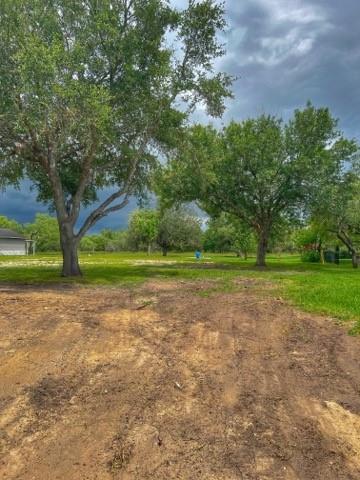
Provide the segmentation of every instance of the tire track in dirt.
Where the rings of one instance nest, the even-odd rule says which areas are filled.
[[[327,319],[300,313],[275,299],[260,298],[248,285],[245,291],[202,298],[196,293],[207,286],[198,282],[151,282],[141,288],[130,290],[94,288],[16,290],[0,293],[0,360],[0,479],[136,480],[156,479],[243,480],[354,480],[360,478],[360,374],[356,365],[360,354],[360,342]]]

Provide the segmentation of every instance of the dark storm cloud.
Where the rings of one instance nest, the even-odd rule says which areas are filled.
[[[31,191],[29,182],[23,182],[20,190],[11,188],[5,192],[0,192],[0,215],[5,215],[21,223],[25,223],[32,222],[37,212],[49,213],[48,208],[36,200],[36,192]],[[137,205],[136,199],[131,199],[130,203],[123,209],[116,213],[99,221],[91,231],[98,231],[105,228],[120,229],[126,228],[129,214]],[[91,211],[92,208],[82,210],[80,218],[81,223]],[[109,191],[105,191],[99,194],[100,201],[106,200],[104,199],[113,192]]]
[[[223,39],[227,49],[227,55],[216,63],[216,68],[239,77],[234,86],[235,99],[228,102],[228,109],[222,121],[236,120],[264,113],[271,113],[287,118],[295,108],[302,107],[309,99],[316,105],[328,105],[334,115],[340,119],[340,126],[348,136],[360,137],[360,29],[358,25],[360,16],[360,0],[227,0],[226,7],[229,27]],[[0,214],[6,214],[20,221],[30,221],[36,211],[45,210],[36,202],[34,194],[29,193],[28,184],[20,192],[11,190],[6,194],[0,193]],[[134,201],[128,208],[104,220],[100,227],[107,226],[118,228],[126,225],[128,212],[136,205]],[[186,6],[187,0],[171,0],[179,7]],[[194,118],[209,121],[202,110]]]
[[[37,212],[47,212],[46,208],[36,202],[36,196],[30,190],[28,182],[24,182],[19,190],[12,188],[7,189],[4,193],[0,191],[0,215],[5,215],[16,220],[21,223],[25,223],[31,221]]]
[[[242,118],[268,112],[288,117],[295,108],[304,105],[309,98],[317,105],[328,105],[340,121],[340,125],[349,136],[360,136],[360,85],[359,81],[360,61],[360,31],[358,25],[360,6],[359,0],[349,0],[342,2],[335,0],[301,1],[289,0],[273,0],[241,1],[231,0],[227,3],[229,26],[227,37],[227,56],[219,62],[219,68],[240,77],[234,87],[236,98],[230,103],[224,120]]]

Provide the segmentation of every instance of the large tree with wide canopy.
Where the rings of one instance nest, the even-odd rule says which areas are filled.
[[[223,6],[214,0],[190,0],[184,10],[175,9],[167,0],[54,0],[3,0],[0,4],[0,180],[2,185],[18,183],[27,176],[38,190],[38,200],[48,203],[54,210],[58,219],[63,257],[63,275],[80,275],[77,252],[80,239],[101,218],[124,207],[132,195],[142,196],[148,185],[149,172],[158,159],[172,149],[190,113],[198,103],[206,106],[209,114],[217,116],[223,112],[223,99],[229,95],[230,77],[213,72],[212,61],[224,53],[216,34],[225,27]],[[94,207],[83,223],[79,225],[80,208],[94,203]],[[99,203],[98,192],[104,189],[112,189],[106,199]]]

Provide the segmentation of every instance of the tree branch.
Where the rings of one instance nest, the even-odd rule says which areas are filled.
[[[138,155],[133,164],[126,183],[124,187],[111,195],[96,209],[89,215],[83,224],[78,233],[76,237],[81,239],[89,229],[93,225],[101,218],[111,212],[119,210],[125,206],[129,202],[128,198],[131,193],[131,187],[133,179],[135,175],[140,155]],[[111,207],[110,206],[112,203],[125,194],[124,200],[119,204],[115,206]]]
[[[35,130],[29,123],[24,113],[22,102],[20,95],[17,99],[17,104],[20,112],[23,116],[24,123],[27,129],[30,139],[30,146],[33,150],[32,163],[37,163],[41,166],[48,177],[53,191],[56,209],[58,216],[64,219],[68,217],[65,205],[61,180],[57,171],[56,160],[53,154],[53,147],[47,127],[45,133],[47,145],[46,153],[43,152],[38,142]]]
[[[72,205],[70,218],[72,223],[74,224],[78,218],[80,210],[80,206],[83,195],[88,185],[91,178],[92,172],[91,168],[93,159],[96,151],[97,145],[97,140],[95,140],[95,136],[92,131],[92,141],[89,150],[86,155],[82,163],[82,171],[79,183],[77,190],[75,194],[71,200]]]
[[[129,193],[125,193],[121,190],[114,193],[96,209],[89,215],[83,224],[79,231],[75,237],[79,240],[83,237],[90,228],[100,219],[106,216],[110,213],[121,209],[126,206],[129,202]],[[123,201],[118,204],[108,208],[105,208],[117,199],[121,197],[122,195],[126,195]]]

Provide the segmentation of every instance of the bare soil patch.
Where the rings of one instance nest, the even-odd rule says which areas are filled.
[[[138,289],[15,287],[0,290],[0,478],[12,480],[147,480],[236,480],[355,480],[360,478],[360,342],[330,320],[298,312],[280,300],[259,297],[259,285],[246,280],[240,292],[229,294],[215,294],[205,299],[197,294],[208,285],[197,282],[152,282]]]

